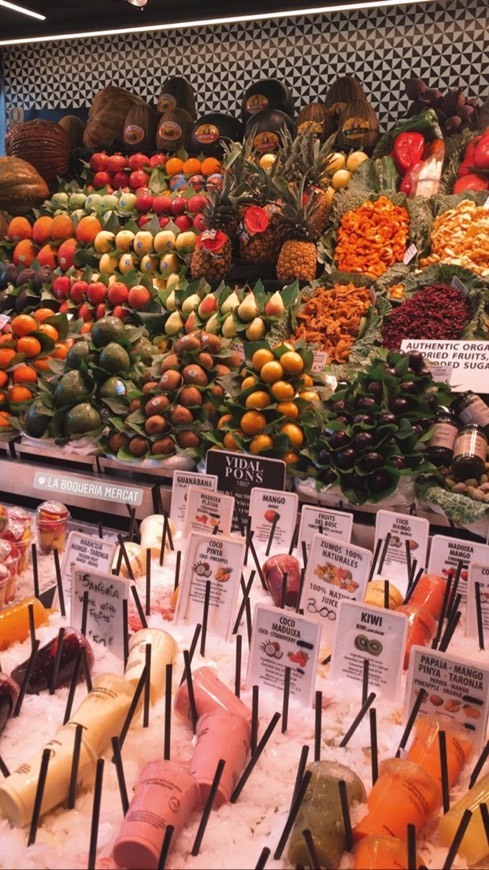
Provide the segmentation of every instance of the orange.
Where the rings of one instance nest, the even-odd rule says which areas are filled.
[[[51,370],[49,364],[49,362],[52,358],[49,354],[38,359],[33,360],[33,365],[37,372],[50,372]]]
[[[308,389],[299,392],[299,397],[305,401],[310,402],[315,402],[320,401],[320,397],[318,393],[313,390]]]
[[[24,363],[15,367],[12,373],[12,381],[14,384],[25,383],[37,383],[37,374],[35,370],[30,366]]]
[[[57,254],[56,249],[49,244],[45,244],[39,251],[37,255],[37,260],[40,266],[51,266],[51,268],[55,268],[57,264]]]
[[[87,215],[80,220],[76,228],[75,236],[78,241],[84,244],[89,244],[93,242],[96,236],[102,229],[102,225],[96,216],[92,215]]]
[[[58,359],[65,359],[68,353],[69,347],[63,342],[57,342],[54,350],[52,353],[52,357]]]
[[[241,428],[246,435],[254,436],[261,432],[261,430],[265,427],[267,422],[265,416],[258,411],[252,410],[246,412],[241,419],[240,424]]]
[[[205,176],[209,176],[215,173],[219,173],[221,168],[221,162],[217,158],[211,157],[207,157],[202,161],[200,170],[201,174]]]
[[[8,382],[9,378],[8,374],[4,371],[0,369],[0,388],[2,388],[6,386]]]
[[[294,464],[298,461],[299,457],[295,452],[291,451],[287,451],[282,455],[281,459],[287,464],[285,465],[290,465]]]
[[[36,318],[39,323],[43,323],[47,319],[54,316],[55,312],[49,308],[41,308],[36,310],[35,315]]]
[[[0,391],[0,407],[2,407],[8,404],[8,400],[7,393],[3,391]]]
[[[37,254],[37,248],[30,239],[23,239],[16,244],[12,254],[12,260],[15,265],[20,265],[27,268],[31,266]]]
[[[272,393],[275,399],[279,401],[285,401],[289,400],[293,398],[295,394],[295,390],[292,384],[282,380],[274,382],[271,388]]]
[[[260,372],[265,363],[272,361],[275,359],[273,352],[267,348],[261,348],[254,352],[252,359],[252,364],[256,371]]]
[[[15,338],[11,332],[0,333],[0,346],[8,345],[14,347],[15,345]]]
[[[279,433],[287,436],[293,448],[301,447],[304,441],[304,437],[302,429],[297,424],[293,423],[287,423],[280,427]]]
[[[299,410],[296,404],[292,401],[285,401],[277,404],[277,411],[283,415],[290,419],[297,419],[299,414]]]
[[[57,257],[59,266],[63,272],[74,266],[74,257],[78,249],[78,243],[76,239],[72,238],[69,238],[62,242],[57,252]]]
[[[55,241],[61,241],[73,236],[74,230],[74,225],[70,215],[63,213],[59,213],[53,219],[51,230],[51,239]]]
[[[51,338],[56,342],[59,338],[59,334],[57,330],[54,326],[50,324],[45,323],[38,327],[38,331],[43,333],[47,335]]]
[[[10,221],[7,232],[7,238],[12,242],[16,243],[22,240],[32,239],[32,227],[29,221],[25,217],[17,216]]]
[[[314,382],[312,378],[309,374],[305,373],[301,376],[301,381],[304,387],[309,387],[313,386]]]
[[[245,403],[245,407],[248,409],[263,409],[267,407],[270,403],[270,395],[266,392],[262,390],[257,390],[252,393],[246,398]]]
[[[10,417],[8,413],[3,411],[1,412],[0,413],[0,428],[11,428]]]
[[[51,238],[51,229],[53,222],[53,218],[49,215],[38,217],[34,224],[32,230],[32,239],[36,244],[43,245]]]
[[[286,351],[280,358],[280,363],[287,374],[297,374],[303,371],[304,366],[304,362],[300,354],[295,351]]]
[[[8,394],[9,401],[13,403],[17,403],[29,401],[33,398],[33,394],[29,388],[22,386],[15,386],[9,389]]]
[[[256,384],[256,380],[254,376],[250,375],[245,378],[244,379],[241,385],[241,390],[244,390],[243,391]]]
[[[188,158],[183,164],[182,170],[184,174],[190,176],[196,174],[201,174],[201,161],[196,158]]]
[[[93,327],[93,322],[84,322],[80,330],[80,334],[84,334],[89,333],[92,331]]]
[[[20,337],[26,336],[38,329],[38,323],[36,318],[31,315],[25,314],[21,314],[14,317],[11,323],[12,328],[12,332],[15,336]]]
[[[16,347],[16,351],[19,353],[23,353],[30,359],[36,357],[41,353],[42,349],[40,341],[33,336],[26,336],[18,339]]]
[[[269,435],[261,433],[255,436],[248,445],[248,449],[251,454],[258,454],[273,448],[273,439]]]
[[[12,348],[2,347],[0,350],[0,368],[4,369],[8,367],[16,353],[16,351]]]
[[[279,362],[275,360],[265,363],[260,372],[261,379],[268,383],[274,383],[283,379],[284,371]]]
[[[232,421],[232,415],[230,414],[223,414],[219,419],[217,423],[217,427],[218,429],[222,429],[225,425],[227,423]]]
[[[234,433],[230,431],[226,432],[224,436],[223,442],[225,447],[230,450],[239,450],[241,449],[237,443],[234,436],[235,434],[245,434],[238,430],[237,433]]]
[[[172,157],[166,162],[165,166],[165,170],[168,176],[172,176],[179,173],[183,172],[184,161],[177,157]]]

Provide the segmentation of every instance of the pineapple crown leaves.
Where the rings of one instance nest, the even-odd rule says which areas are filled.
[[[336,133],[322,143],[309,129],[299,133],[292,142],[288,155],[282,160],[282,173],[289,181],[297,182],[302,178],[306,178],[309,185],[324,186],[329,185],[330,177],[328,167],[333,158],[333,150]]]
[[[279,232],[283,240],[290,239],[305,241],[316,242],[318,237],[318,233],[315,226],[315,218],[319,212],[320,202],[316,196],[308,196],[304,193],[307,186],[307,179],[303,178],[300,184],[296,186],[290,186],[283,177],[277,177],[274,183],[277,198],[281,200],[281,211],[279,217]]]

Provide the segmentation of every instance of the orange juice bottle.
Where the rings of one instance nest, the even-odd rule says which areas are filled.
[[[34,623],[36,628],[48,622],[48,618],[52,610],[45,608],[39,599],[31,596],[23,599],[21,601],[7,607],[0,611],[0,650],[4,650],[14,642],[22,642],[29,636],[29,604],[33,604],[34,618]]]
[[[438,830],[440,840],[444,846],[449,847],[453,840],[464,812],[467,808],[472,811],[472,816],[460,845],[458,851],[466,860],[468,864],[472,865],[482,860],[489,855],[489,846],[480,809],[482,802],[489,806],[489,773],[482,778],[440,819]]]
[[[407,755],[408,760],[416,762],[422,767],[441,785],[441,766],[438,734],[441,730],[445,731],[446,739],[446,749],[449,787],[452,788],[456,783],[465,764],[472,754],[473,744],[467,731],[461,724],[444,716],[428,715],[418,716],[415,725],[415,734]]]

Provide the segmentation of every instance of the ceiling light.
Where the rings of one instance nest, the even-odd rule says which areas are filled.
[[[142,11],[148,4],[150,0],[126,0],[127,3],[132,6]]]
[[[35,18],[41,20],[46,20],[46,16],[30,10],[26,8],[7,1],[8,0],[0,0],[0,5],[13,11],[21,13]]]

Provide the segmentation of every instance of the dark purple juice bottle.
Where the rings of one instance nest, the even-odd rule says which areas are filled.
[[[0,734],[1,734],[8,720],[12,715],[16,704],[19,693],[19,686],[13,679],[4,673],[0,673]]]
[[[71,682],[79,650],[85,649],[89,669],[93,667],[94,657],[92,649],[86,638],[79,630],[70,627],[65,630],[63,641],[63,645],[55,687],[68,686]],[[57,636],[38,650],[27,689],[27,694],[37,694],[50,688],[57,652],[58,638]],[[26,660],[12,671],[11,675],[18,685],[22,685],[29,660]],[[79,669],[79,681],[83,680],[84,668]]]

